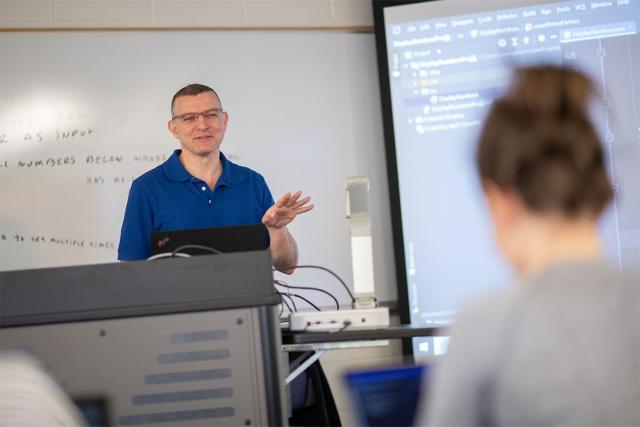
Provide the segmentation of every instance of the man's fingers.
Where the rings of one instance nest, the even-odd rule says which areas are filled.
[[[306,196],[306,197],[299,201],[293,205],[294,208],[298,208],[304,205],[309,202],[311,198],[310,196]]]
[[[298,205],[307,203],[310,198],[306,196],[306,198],[296,203],[296,207],[282,207],[267,213],[263,216],[262,223],[269,227],[280,228],[285,226],[292,222],[297,215],[305,213],[313,209],[314,205],[312,204],[304,206],[298,206]]]
[[[276,205],[279,207],[285,207],[288,201],[291,197],[291,193],[289,192],[288,192],[280,198],[276,203]]]
[[[302,195],[302,191],[299,190],[292,194],[292,193],[288,192],[284,195],[276,202],[276,206],[279,207],[296,207],[296,205],[300,196]]]
[[[292,195],[287,202],[287,206],[290,207],[295,206],[296,203],[298,199],[301,195],[302,194],[301,191],[298,191]]]
[[[314,207],[314,205],[312,204],[310,205],[296,209],[296,214],[300,214],[305,213],[313,209]]]

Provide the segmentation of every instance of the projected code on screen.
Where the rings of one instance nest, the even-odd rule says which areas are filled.
[[[477,7],[472,13],[434,18],[434,1],[391,8],[385,19],[389,79],[392,105],[408,289],[412,323],[446,323],[464,303],[499,287],[509,275],[493,243],[473,163],[475,142],[484,117],[494,99],[503,94],[511,78],[513,68],[542,63],[561,64],[588,73],[600,90],[601,102],[592,109],[592,119],[601,137],[607,157],[607,166],[616,195],[600,226],[606,253],[621,268],[640,269],[640,200],[638,196],[640,142],[640,2],[626,0],[596,1],[585,0],[527,6],[504,10],[489,10],[491,3],[468,2],[467,7]]]

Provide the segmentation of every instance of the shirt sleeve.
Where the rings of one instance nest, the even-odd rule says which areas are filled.
[[[258,174],[259,176],[258,182],[259,188],[258,195],[259,193],[259,205],[261,211],[259,217],[259,222],[261,222],[262,218],[266,212],[270,207],[274,205],[274,200],[267,184],[262,175]],[[270,248],[270,237],[268,232],[265,232],[265,246]]]
[[[261,203],[260,201],[261,211],[262,211],[260,217],[262,217],[270,207],[274,205],[274,200],[271,192],[263,177],[260,174],[259,181],[261,187]]]
[[[140,260],[148,258],[151,253],[150,237],[152,230],[152,210],[148,198],[146,198],[142,187],[139,181],[134,181],[130,190],[126,207],[122,226],[118,251],[118,260]]]

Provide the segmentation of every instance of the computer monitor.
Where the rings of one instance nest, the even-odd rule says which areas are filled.
[[[243,225],[222,227],[161,231],[155,231],[151,233],[151,255],[157,255],[163,253],[170,253],[178,249],[183,253],[194,255],[210,254],[214,252],[226,253],[247,251],[262,250],[269,247],[269,237],[266,227],[262,224]],[[197,248],[196,245],[212,249]]]
[[[440,1],[380,0],[373,2],[381,80],[396,264],[401,322],[441,326],[451,323],[460,308],[471,301],[504,288],[515,280],[513,270],[500,254],[494,239],[489,215],[474,162],[477,136],[493,100],[504,93],[511,81],[514,68],[537,64],[554,64],[579,69],[591,77],[600,89],[604,102],[593,106],[592,121],[603,142],[607,168],[615,189],[614,199],[600,221],[600,235],[604,252],[612,263],[624,269],[640,270],[640,199],[638,195],[640,147],[638,135],[640,124],[640,79],[638,55],[640,51],[640,1],[523,0],[491,1],[446,0]],[[413,353],[417,358],[437,355],[443,341],[428,337],[413,340]]]

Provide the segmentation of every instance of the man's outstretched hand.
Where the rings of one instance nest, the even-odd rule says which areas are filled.
[[[294,220],[297,215],[305,213],[313,209],[314,205],[308,203],[310,199],[309,195],[301,199],[302,191],[298,191],[292,195],[291,193],[287,193],[278,200],[272,207],[267,210],[262,219],[262,223],[266,226],[271,228],[280,229],[286,226]]]

